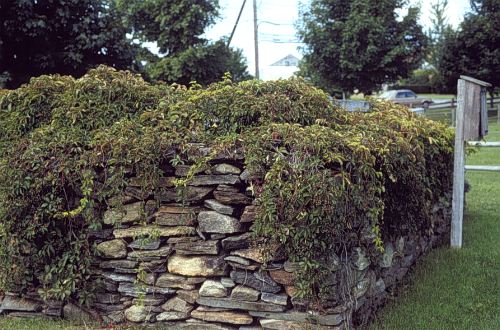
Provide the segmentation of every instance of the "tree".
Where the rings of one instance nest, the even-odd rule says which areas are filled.
[[[100,64],[105,64],[120,69],[133,68],[137,49],[130,42],[126,37],[127,30],[116,17],[115,7],[107,1],[99,0],[40,0],[36,1],[20,0],[1,0],[0,9],[0,82],[9,88],[14,88],[27,81],[33,76],[56,73],[77,76],[83,75],[88,69]]]
[[[226,72],[230,73],[234,81],[240,81],[250,79],[251,77],[248,72],[241,50],[234,50],[227,47],[225,42],[221,40],[211,44],[199,44],[191,47],[172,56],[168,56],[150,64],[150,67],[145,67],[153,80],[160,80],[168,82],[174,82],[186,85],[193,81],[203,85],[207,85],[220,80]]]
[[[151,53],[147,54],[141,53],[141,59],[146,63],[145,68],[146,73],[150,79],[178,83],[188,85],[192,80],[204,85],[220,80],[225,72],[230,72],[234,80],[238,81],[250,78],[244,59],[240,50],[228,48],[223,40],[211,43],[201,37],[207,27],[214,23],[218,15],[219,4],[217,0],[116,0],[117,6],[122,14],[126,24],[132,27],[133,36],[143,42],[156,42],[160,52],[159,56]]]
[[[369,94],[383,83],[395,81],[399,78],[408,76],[410,72],[419,66],[423,58],[427,40],[421,26],[417,23],[419,8],[410,6],[406,15],[398,17],[397,11],[403,9],[404,0],[382,0],[378,1],[362,0],[312,0],[310,6],[301,13],[302,17],[299,28],[299,36],[306,45],[305,54],[301,68],[301,74],[308,76],[313,82],[330,92],[338,88],[348,92],[358,89],[362,92]]]
[[[185,50],[193,45],[201,43],[205,41],[201,36],[207,27],[214,23],[218,15],[218,11],[219,7],[218,0],[116,0],[117,7],[123,15],[125,21],[127,25],[132,27],[133,35],[144,42],[156,42],[161,53],[165,55],[170,55]]]
[[[462,75],[468,75],[488,82],[494,85],[489,90],[492,94],[495,87],[500,86],[500,47],[500,31],[498,28],[500,25],[500,2],[496,0],[471,1],[472,12],[467,14],[456,33],[449,34],[445,39],[442,56],[439,69],[445,78],[446,85],[452,90],[456,90],[457,79]]]

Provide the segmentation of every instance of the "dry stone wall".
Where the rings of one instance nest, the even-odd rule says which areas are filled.
[[[405,275],[419,257],[438,242],[448,232],[449,212],[447,208],[437,205],[433,210],[435,223],[433,232],[420,236],[399,237],[385,243],[385,252],[378,260],[371,260],[367,255],[367,248],[359,245],[341,257],[332,253],[332,262],[338,264],[337,272],[328,285],[338,286],[338,306],[314,313],[306,300],[294,298],[296,263],[288,261],[277,246],[272,262],[264,264],[258,240],[253,240],[249,230],[255,215],[255,208],[242,158],[238,153],[220,157],[208,168],[198,173],[181,194],[174,186],[173,180],[186,174],[190,166],[180,165],[167,170],[161,184],[165,189],[156,200],[150,192],[141,190],[139,180],[131,179],[122,199],[123,207],[109,208],[103,215],[103,229],[91,233],[97,252],[94,280],[102,287],[95,297],[95,302],[88,308],[79,307],[74,303],[44,302],[34,294],[7,293],[0,298],[0,313],[15,317],[62,317],[70,319],[97,319],[107,323],[156,323],[174,328],[197,329],[299,329],[305,327],[311,329],[346,329],[367,321],[383,303],[387,294]]]

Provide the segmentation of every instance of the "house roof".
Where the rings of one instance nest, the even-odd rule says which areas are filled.
[[[293,55],[291,54],[290,54],[285,57],[270,65],[273,66],[298,66],[299,59]]]

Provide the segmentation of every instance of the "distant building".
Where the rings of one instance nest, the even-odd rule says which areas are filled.
[[[289,54],[289,55],[270,65],[273,66],[283,66],[288,67],[292,66],[294,67],[298,67],[299,63],[299,59],[293,55]]]
[[[268,80],[285,79],[293,76],[298,70],[299,60],[296,56],[290,54],[264,68],[262,75],[264,80]]]

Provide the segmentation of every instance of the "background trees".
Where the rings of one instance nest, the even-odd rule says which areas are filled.
[[[201,37],[207,27],[211,25],[217,17],[219,6],[217,0],[18,0],[1,0],[0,5],[0,87],[14,88],[28,81],[31,77],[46,74],[56,73],[78,77],[99,64],[105,64],[120,69],[131,69],[150,79],[163,79],[169,82],[188,83],[193,80],[206,84],[221,79],[225,72],[230,72],[236,80],[249,79],[249,75],[241,51],[226,47],[223,41],[211,43]],[[144,46],[149,42],[158,45],[160,54],[153,53]]]
[[[498,27],[500,26],[500,1],[496,0],[475,0],[470,2],[473,11],[467,15],[461,24],[457,32],[447,35],[444,42],[442,56],[438,68],[444,77],[444,82],[449,89],[456,90],[456,81],[462,73],[491,83],[493,86],[490,90],[490,94],[495,87],[500,85],[500,31]]]
[[[145,63],[145,73],[149,79],[186,84],[195,81],[201,84],[208,84],[221,79],[225,72],[229,72],[236,81],[247,79],[251,77],[248,73],[244,57],[240,51],[226,46],[224,41],[209,42],[201,36],[208,27],[213,24],[218,16],[219,5],[218,0],[115,0],[127,26],[132,26],[133,36],[144,42],[155,42],[159,48],[160,54],[143,54],[142,59]]]
[[[408,76],[410,72],[419,66],[423,58],[427,40],[418,21],[419,9],[415,7],[407,7],[407,14],[398,19],[398,10],[402,9],[405,1],[397,0],[381,0],[376,2],[367,0],[312,0],[310,6],[302,12],[302,18],[298,34],[306,45],[305,52],[300,74],[310,77],[313,82],[330,92],[338,89],[348,92],[358,89],[362,92],[369,94],[383,83],[394,81],[401,77]]]
[[[10,88],[14,88],[27,81],[31,77],[43,74],[58,73],[67,75],[80,76],[90,68],[100,64],[104,64],[121,69],[137,69],[135,58],[138,49],[126,39],[126,29],[116,17],[114,4],[99,0],[57,0],[49,1],[43,0],[37,1],[5,0],[0,3],[0,84]]]

